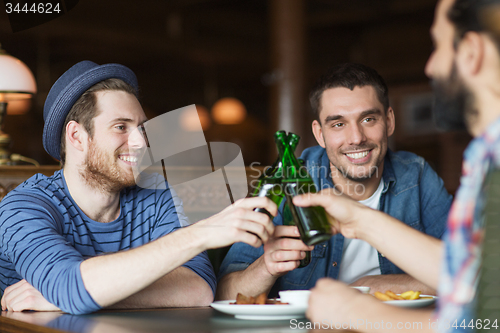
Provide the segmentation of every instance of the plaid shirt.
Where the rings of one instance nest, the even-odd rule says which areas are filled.
[[[485,133],[471,141],[464,154],[460,186],[457,192],[448,217],[448,229],[444,238],[445,251],[439,288],[439,296],[437,316],[440,332],[446,332],[458,329],[472,331],[472,328],[467,327],[470,321],[474,316],[474,300],[481,261],[481,255],[482,233],[484,228],[483,211],[485,203],[484,182],[489,171],[500,166],[500,118],[488,127]],[[464,319],[466,328],[460,327]]]

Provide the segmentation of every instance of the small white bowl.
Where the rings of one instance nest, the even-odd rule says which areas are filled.
[[[362,286],[352,286],[354,287],[350,287],[356,289],[363,293],[363,294],[367,294],[369,293],[371,289],[370,287]]]
[[[288,304],[294,305],[308,306],[308,301],[311,291],[309,290],[287,290],[285,291],[280,291],[279,293],[281,302],[290,303]]]

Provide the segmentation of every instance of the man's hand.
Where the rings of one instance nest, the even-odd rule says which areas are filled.
[[[311,321],[313,325],[327,325],[331,328],[363,332],[372,332],[387,331],[404,329],[408,323],[411,324],[411,328],[406,331],[417,332],[434,332],[429,324],[431,317],[432,310],[421,310],[407,309],[384,304],[371,295],[365,295],[335,280],[325,278],[317,281],[316,286],[312,288],[306,315]]]
[[[2,310],[15,311],[31,310],[40,311],[60,311],[60,309],[46,300],[39,291],[32,286],[24,279],[6,288],[1,301]]]
[[[205,242],[205,247],[208,249],[227,246],[237,242],[243,242],[255,247],[259,247],[270,238],[274,231],[274,225],[271,220],[266,214],[253,211],[256,208],[264,208],[274,216],[277,214],[277,205],[267,198],[263,197],[253,197],[239,200],[219,213],[209,218],[196,223],[191,227],[196,228],[203,228],[203,235]]]
[[[358,239],[359,231],[363,229],[359,222],[364,222],[363,213],[371,209],[360,203],[339,192],[333,188],[329,188],[316,193],[310,193],[298,196],[293,198],[293,203],[299,206],[323,206],[329,216],[333,234],[341,233],[345,238]]]
[[[310,251],[315,247],[306,245],[298,238],[300,235],[297,226],[277,226],[272,236],[264,245],[264,262],[269,273],[274,276],[281,276],[290,271],[298,267],[301,259],[305,257],[305,251]]]
[[[361,294],[360,292],[352,288],[347,287],[344,283],[328,278],[324,278],[318,280],[314,288],[311,289],[311,294],[309,300],[309,304],[306,316],[314,323],[319,323],[326,322],[335,324],[345,322],[349,323],[349,319],[356,313],[355,309],[359,309],[364,303],[372,301],[378,302],[373,297]]]

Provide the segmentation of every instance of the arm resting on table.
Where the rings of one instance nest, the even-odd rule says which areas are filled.
[[[188,268],[184,267],[179,267],[161,278],[147,287],[133,295],[108,307],[113,309],[136,308],[180,307],[207,306],[213,301],[213,294],[210,287],[203,278]]]
[[[241,293],[247,296],[256,296],[262,293],[268,294],[278,277],[272,275],[267,271],[263,255],[244,270],[232,272],[222,277],[218,284],[215,300],[232,300],[236,299],[237,293]]]

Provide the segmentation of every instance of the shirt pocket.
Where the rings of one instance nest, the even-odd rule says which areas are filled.
[[[281,279],[281,290],[292,289],[309,289],[313,287],[317,279],[325,276],[324,270],[320,268],[325,265],[325,254],[327,250],[327,244],[320,244],[316,245],[311,254],[311,262],[307,266],[302,268],[298,268],[284,275]]]

